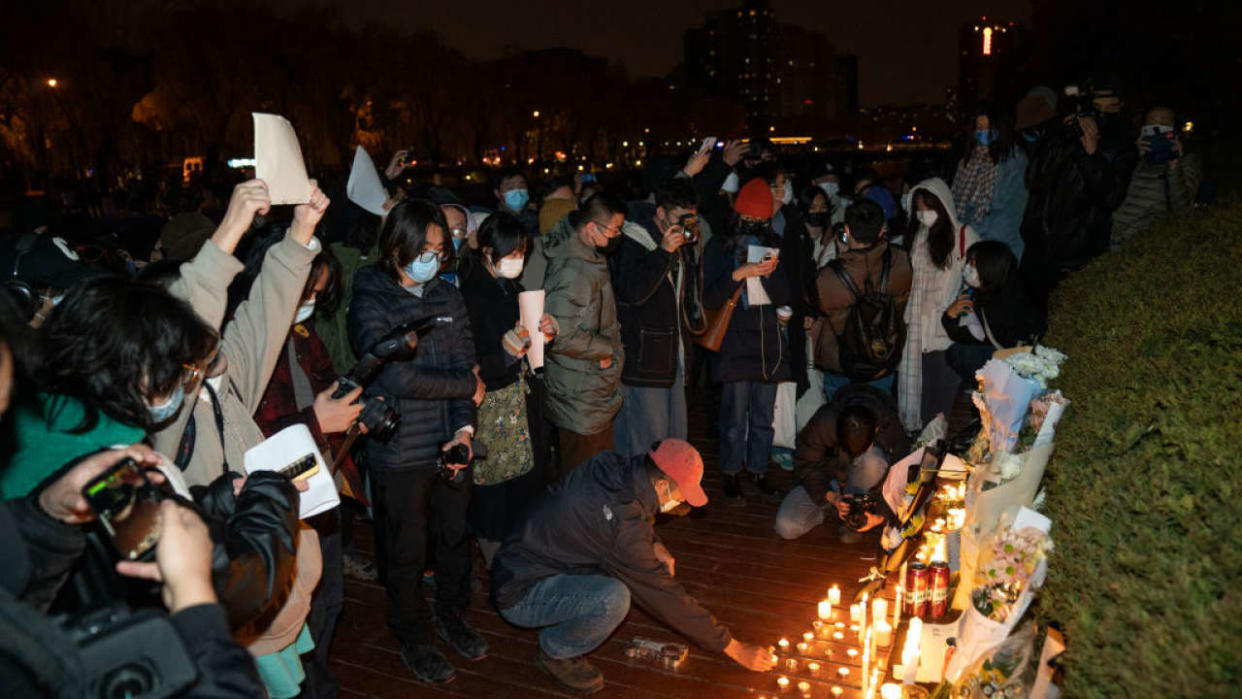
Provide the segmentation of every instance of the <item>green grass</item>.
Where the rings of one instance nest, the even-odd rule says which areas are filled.
[[[1242,412],[1242,202],[1225,201],[1182,222],[1162,224],[1067,280],[1053,298],[1047,343],[1070,355],[1057,384],[1073,402],[1059,431],[1057,450],[1048,469],[1046,511],[1052,518],[1056,548],[1041,602],[1041,617],[1066,631],[1067,697],[1175,697],[1240,696],[1242,688]]]

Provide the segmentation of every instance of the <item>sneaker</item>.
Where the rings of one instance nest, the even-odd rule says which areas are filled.
[[[438,636],[452,647],[463,657],[469,660],[478,660],[486,657],[488,650],[488,644],[477,631],[470,626],[459,614],[448,612],[436,612],[436,622]]]
[[[739,500],[743,497],[740,485],[740,474],[726,474],[724,477],[724,491],[726,498]]]
[[[374,563],[370,560],[356,553],[345,553],[343,556],[343,569],[344,575],[361,581],[370,582],[375,581],[378,577],[378,572]]]
[[[751,473],[750,479],[757,489],[765,496],[770,496],[779,495],[780,491],[770,483],[766,475],[756,474]]]
[[[536,654],[535,663],[538,668],[552,677],[565,687],[575,692],[583,694],[590,694],[600,691],[604,686],[604,679],[602,673],[582,656],[563,659],[555,659],[548,656],[540,646]]]
[[[407,645],[402,643],[401,652],[402,658],[409,670],[421,681],[431,684],[442,684],[452,681],[455,677],[456,671],[454,667],[434,645],[413,644]]]
[[[792,451],[785,449],[774,450],[772,457],[772,461],[776,463],[783,470],[793,472],[793,455]]]

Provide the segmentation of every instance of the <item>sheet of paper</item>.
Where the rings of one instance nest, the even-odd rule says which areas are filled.
[[[310,489],[300,493],[299,515],[303,520],[337,506],[340,501],[334,481],[308,427],[301,423],[284,429],[246,452],[244,456],[244,467],[247,474],[263,470],[281,470],[309,454],[314,455],[318,468],[307,480]]]
[[[545,337],[539,329],[539,324],[544,312],[545,290],[520,291],[518,298],[521,325],[530,333],[531,345],[527,355],[532,371],[544,367],[544,351]]]
[[[300,204],[310,202],[311,186],[296,134],[291,123],[281,115],[252,113],[255,136],[255,175],[267,184],[272,205]]]
[[[346,189],[348,199],[367,211],[378,216],[383,216],[387,213],[383,207],[387,196],[372,159],[362,146],[357,146]]]
[[[760,277],[748,277],[746,281],[746,289],[747,299],[750,306],[765,305],[771,304],[771,300],[763,286]],[[748,245],[747,262],[752,263],[762,262],[765,255],[779,256],[779,249],[755,245]]]
[[[906,490],[908,481],[909,466],[921,463],[925,449],[920,448],[890,467],[882,491],[883,496],[890,509],[901,518],[906,504]]]

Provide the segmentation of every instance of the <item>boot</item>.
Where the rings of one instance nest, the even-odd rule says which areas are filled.
[[[565,687],[575,692],[583,694],[590,694],[600,691],[604,686],[604,679],[602,673],[582,656],[563,659],[556,659],[549,657],[543,649],[539,647],[536,654],[535,663],[538,668],[548,674]]]
[[[412,673],[421,681],[432,684],[441,684],[449,682],[455,678],[455,669],[433,644],[405,644],[401,645],[401,655],[403,660]]]

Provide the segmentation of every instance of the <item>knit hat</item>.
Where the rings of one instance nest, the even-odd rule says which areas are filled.
[[[739,192],[734,203],[734,209],[737,213],[763,220],[770,220],[773,214],[774,202],[771,190],[766,180],[759,178],[755,178],[746,183]]]
[[[159,239],[166,259],[173,260],[188,260],[193,258],[213,233],[216,227],[210,219],[198,212],[185,212],[172,217],[161,231]]]
[[[1016,117],[1015,128],[1021,130],[1038,125],[1056,116],[1054,109],[1049,103],[1044,96],[1031,94],[1019,101],[1016,108]]]
[[[692,445],[683,440],[670,438],[661,440],[649,454],[653,461],[661,471],[676,482],[687,503],[694,507],[701,507],[707,504],[708,499],[701,485],[704,467],[701,455]],[[762,184],[763,180],[755,180]]]

